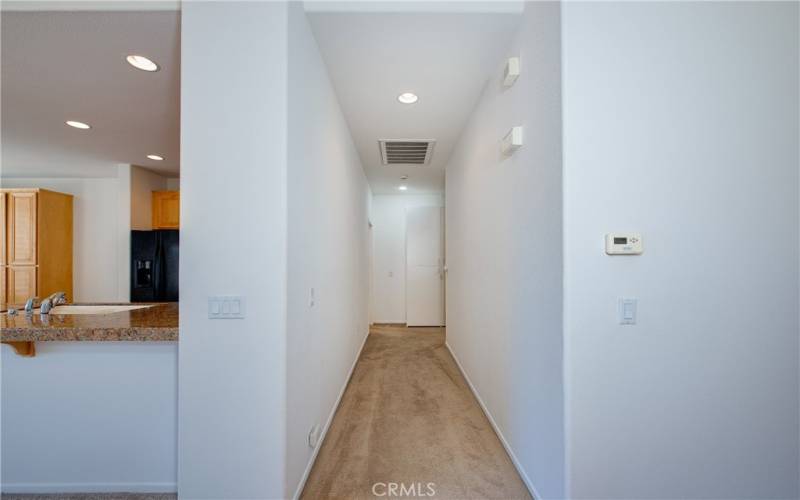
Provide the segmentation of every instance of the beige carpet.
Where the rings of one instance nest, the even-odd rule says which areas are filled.
[[[531,498],[511,462],[444,344],[444,329],[387,327],[373,327],[301,496],[305,499],[432,496],[443,499]],[[390,495],[390,483],[396,483],[395,495]]]

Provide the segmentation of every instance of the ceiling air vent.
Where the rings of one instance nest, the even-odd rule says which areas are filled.
[[[383,164],[385,165],[396,164],[429,164],[435,144],[435,140],[379,140]]]

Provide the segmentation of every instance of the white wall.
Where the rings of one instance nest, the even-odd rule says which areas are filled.
[[[179,374],[179,494],[185,498],[278,498],[284,495],[286,443],[286,347],[287,145],[287,4],[276,2],[187,2],[182,6],[181,49],[181,275]],[[207,297],[226,294],[246,296],[247,318],[236,320],[208,320]]]
[[[39,342],[35,358],[20,357],[8,346],[2,345],[2,493],[104,492],[115,491],[144,492],[176,492],[177,386],[177,343],[57,342]]]
[[[120,227],[120,205],[118,201],[119,187],[119,179],[115,177],[109,178],[3,178],[1,182],[4,188],[25,188],[38,187],[74,195],[73,206],[73,276],[74,302],[93,302],[114,301],[122,299],[118,293],[124,288],[127,295],[128,284],[118,282],[121,278],[119,271],[120,262],[117,243],[119,231],[129,232],[130,227]]]
[[[117,255],[118,294],[120,302],[130,302],[131,262],[131,230],[132,196],[131,192],[132,184],[132,166],[128,164],[119,164],[117,168],[117,211],[117,247],[116,251]]]
[[[525,479],[537,498],[564,498],[564,437],[562,361],[562,253],[560,23],[560,8],[558,3],[527,2],[520,28],[504,57],[521,56],[522,74],[512,88],[504,89],[501,84],[505,60],[499,61],[446,168],[447,308],[447,341],[511,450]],[[515,125],[523,125],[525,145],[510,157],[503,157],[498,149],[501,138]]]
[[[570,487],[574,498],[798,498],[798,255],[798,3],[752,3],[572,3],[564,3],[565,301],[569,427]],[[608,231],[641,231],[645,253],[638,257],[607,257],[603,251],[603,237]],[[617,325],[617,298],[623,296],[639,298],[639,318],[636,326]]]
[[[312,426],[324,427],[331,417],[368,330],[368,207],[370,192],[360,161],[301,4],[292,3],[289,16],[289,131],[288,250],[287,419],[287,478],[285,497],[291,497],[305,477],[314,450],[308,446],[307,436]],[[311,288],[315,289],[315,303],[312,308],[309,301]]]
[[[152,230],[152,192],[158,190],[163,190],[167,189],[167,178],[137,166],[131,166],[131,229],[136,230]]]
[[[372,200],[370,217],[373,224],[373,276],[371,309],[371,321],[375,323],[406,323],[406,211],[408,207],[425,206],[444,206],[443,195],[375,195]]]

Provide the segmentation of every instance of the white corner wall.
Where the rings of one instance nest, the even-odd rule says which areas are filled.
[[[181,120],[181,206],[179,395],[178,488],[181,498],[283,498],[285,479],[286,432],[287,108],[287,4],[283,2],[187,2],[182,5]],[[246,297],[246,319],[208,320],[207,297],[231,294]]]
[[[492,75],[448,163],[446,172],[447,292],[447,342],[488,411],[527,484],[537,498],[561,499],[565,497],[564,428],[562,362],[562,242],[560,4],[552,2],[527,2],[518,33]],[[499,150],[500,141],[512,126],[523,125],[525,145],[510,157],[503,157]],[[520,56],[522,73],[514,86],[506,90],[501,83],[506,56]]]
[[[422,206],[444,206],[444,196],[437,194],[427,195],[373,195],[370,217],[373,224],[372,233],[373,267],[370,321],[374,323],[406,323],[406,213],[408,208]]]
[[[124,288],[127,296],[128,282],[119,283],[123,276],[120,272],[121,260],[118,253],[118,233],[129,232],[130,226],[119,227],[121,206],[118,201],[120,180],[117,176],[105,178],[2,178],[2,188],[42,188],[74,195],[73,206],[73,290],[75,302],[112,302],[126,299],[118,294]],[[126,269],[130,262],[125,262]]]
[[[308,432],[315,425],[323,430],[331,418],[368,330],[368,209],[370,190],[358,155],[301,3],[292,3],[289,8],[288,164],[288,293],[287,372],[287,469],[285,498],[292,497],[308,473],[315,450],[308,446]],[[312,287],[314,291],[314,304],[309,303]]]
[[[564,3],[565,300],[570,492],[573,498],[798,498],[798,209],[798,49],[798,2],[654,2]],[[643,234],[644,254],[637,257],[607,257],[603,250],[603,234],[612,231],[638,231]],[[637,326],[620,326],[617,322],[617,298],[624,296],[639,298]]]

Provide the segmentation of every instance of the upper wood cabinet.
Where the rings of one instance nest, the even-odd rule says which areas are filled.
[[[7,196],[7,230],[6,234],[7,242],[7,265],[37,265],[37,205],[38,192],[9,192]]]
[[[45,297],[57,291],[65,291],[68,300],[72,301],[73,285],[73,195],[33,188],[35,189],[5,189],[0,192],[0,237],[2,241],[2,278],[0,282],[0,301],[19,306],[32,296]]]
[[[5,267],[7,263],[6,252],[6,203],[7,197],[5,192],[0,192],[0,223],[2,227],[0,231],[0,266]],[[0,287],[1,291],[4,293],[6,288]],[[5,300],[0,300],[0,303],[5,303]],[[5,279],[4,274],[2,279]]]
[[[178,229],[180,220],[180,191],[153,191],[152,196],[152,225],[153,229]]]

